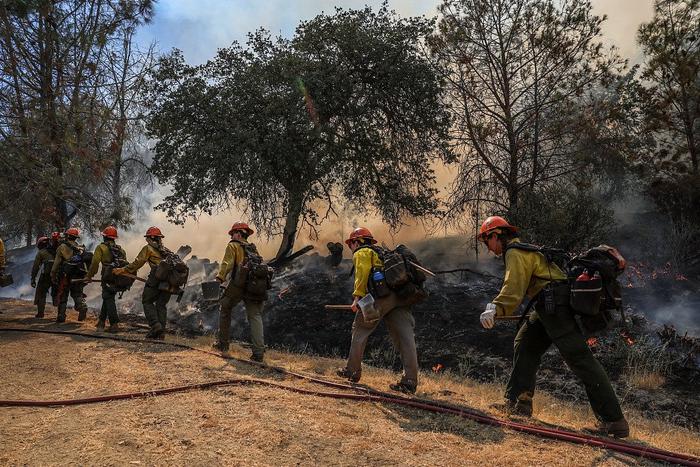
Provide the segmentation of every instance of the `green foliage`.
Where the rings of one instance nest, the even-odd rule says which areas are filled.
[[[317,226],[336,205],[339,197],[356,204],[361,211],[374,210],[394,226],[406,215],[418,216],[431,213],[437,208],[431,160],[451,158],[445,143],[449,119],[440,104],[441,84],[430,61],[420,51],[420,40],[430,31],[431,23],[419,18],[400,19],[385,6],[379,10],[338,10],[332,15],[322,14],[299,25],[293,39],[273,38],[263,30],[250,35],[245,48],[237,44],[219,51],[216,57],[200,67],[188,66],[178,50],[163,59],[152,81],[153,112],[149,115],[148,134],[157,140],[153,173],[173,190],[160,207],[176,222],[234,205],[243,207],[265,234],[276,234],[284,227],[285,236],[294,235],[299,220]]]
[[[117,212],[117,220],[129,220],[131,201],[123,202],[128,170],[121,172],[121,167],[140,158],[123,150],[132,133],[129,125],[132,95],[138,87],[132,68],[139,68],[132,45],[134,30],[140,24],[151,19],[153,0],[133,0],[114,2],[109,0],[49,1],[0,2],[0,55],[3,65],[0,74],[4,86],[0,98],[0,170],[8,176],[0,178],[0,211],[3,215],[0,221],[0,232],[18,237],[20,232],[30,241],[34,235],[76,224],[91,228],[109,222],[108,214]]]

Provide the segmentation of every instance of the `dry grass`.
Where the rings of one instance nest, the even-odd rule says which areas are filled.
[[[536,438],[448,416],[435,415],[386,404],[362,403],[300,395],[266,387],[229,387],[153,398],[60,408],[0,408],[0,464],[83,465],[475,465],[608,465],[651,464],[620,454]],[[279,381],[281,376],[243,364],[225,361],[213,356],[148,344],[133,344],[49,335],[0,333],[0,399],[55,399],[148,389],[233,377],[253,377]],[[460,379],[448,374],[423,374],[418,396],[446,400],[492,414],[489,404],[500,399],[502,387]],[[630,413],[634,441],[700,456],[699,433],[644,419],[642,414]],[[537,420],[577,430],[593,420],[587,408],[568,404],[541,393],[535,399]],[[271,364],[330,378],[342,361],[271,351],[266,356]],[[1,302],[0,326],[41,326],[47,322],[28,319],[32,310],[24,304]],[[382,390],[397,377],[389,371],[367,367],[362,383]],[[206,348],[211,344],[211,338],[182,341]],[[282,383],[302,387],[319,388],[303,381],[288,379]],[[250,351],[235,345],[231,354],[246,358]],[[87,331],[95,323],[87,323],[78,330]]]
[[[664,376],[657,372],[633,372],[626,375],[627,382],[634,388],[647,390],[651,391],[660,389],[666,381]]]

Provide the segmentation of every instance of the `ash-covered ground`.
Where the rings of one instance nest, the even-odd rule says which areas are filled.
[[[678,276],[670,271],[633,263],[623,278],[627,321],[591,342],[591,348],[610,374],[621,400],[651,416],[696,429],[700,426],[700,347],[697,313],[700,296],[696,279]],[[501,284],[502,261],[484,256],[477,262],[462,249],[456,251],[446,238],[443,245],[438,242],[414,246],[414,250],[425,265],[435,270],[466,268],[476,271],[441,274],[427,282],[430,298],[414,308],[420,365],[426,371],[443,371],[484,381],[505,381],[510,370],[516,322],[499,322],[493,330],[482,329],[478,319],[486,304],[497,294]],[[264,322],[267,346],[326,356],[345,356],[349,347],[352,312],[325,311],[324,304],[349,304],[352,290],[351,263],[346,259],[334,266],[332,257],[314,253],[298,259],[277,274],[265,308]],[[218,302],[202,300],[201,281],[212,280],[218,269],[217,263],[193,257],[188,260],[191,271],[190,282],[180,303],[169,302],[169,317],[173,330],[186,335],[214,333],[218,326]],[[537,385],[565,399],[587,403],[584,391],[554,348],[544,358]],[[400,361],[389,340],[385,327],[381,324],[367,345],[365,363],[400,369]],[[139,297],[143,286],[136,284],[119,302],[122,313],[130,314],[133,319],[143,315]],[[232,324],[232,339],[247,341],[249,330],[240,304],[235,311]],[[28,275],[30,264],[15,262],[13,271],[17,278],[16,290],[27,299],[32,290],[21,278]],[[86,287],[91,306],[99,307],[99,285]]]

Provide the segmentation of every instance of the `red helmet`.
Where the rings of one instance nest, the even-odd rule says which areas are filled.
[[[148,228],[144,237],[157,237],[164,238],[164,236],[161,232],[160,229],[154,226],[152,226]]]
[[[347,240],[345,240],[345,244],[349,246],[351,241],[362,239],[368,239],[372,244],[376,244],[377,242],[373,237],[372,233],[367,228],[363,227],[359,227],[352,232]]]
[[[235,222],[232,226],[228,233],[229,235],[233,235],[236,231],[245,231],[249,237],[251,235],[254,233],[254,230],[250,228],[248,224],[243,222]]]
[[[40,249],[41,249],[47,246],[50,240],[48,237],[42,236],[43,237],[39,237],[37,241],[37,248]]]
[[[486,219],[482,224],[479,230],[477,237],[482,238],[487,234],[497,229],[506,229],[510,230],[515,233],[519,230],[519,228],[509,224],[503,217],[499,216],[491,216]]]
[[[102,235],[103,237],[107,238],[114,239],[118,238],[117,230],[116,227],[112,226],[108,226],[103,230]]]
[[[57,241],[60,240],[61,235],[60,232],[52,232],[51,236],[51,240]]]
[[[78,228],[72,227],[65,231],[65,234],[66,236],[77,237],[75,238],[80,237],[80,232]]]

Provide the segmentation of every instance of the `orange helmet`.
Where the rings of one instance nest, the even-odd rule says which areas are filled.
[[[500,229],[505,229],[510,230],[515,233],[519,230],[519,228],[509,224],[503,217],[499,216],[491,216],[486,219],[482,224],[476,237],[482,239],[485,235],[495,230]]]
[[[373,237],[372,233],[367,228],[363,227],[359,227],[354,230],[353,231],[345,242],[349,246],[351,241],[362,239],[368,239],[372,244],[376,244],[377,242]]]
[[[52,232],[51,236],[51,240],[57,241],[60,240],[61,235],[60,232]]]
[[[117,230],[116,227],[112,226],[108,226],[103,230],[102,235],[103,237],[107,238],[114,239],[118,238]]]
[[[249,237],[251,235],[254,233],[254,230],[250,228],[248,224],[243,222],[235,222],[232,226],[228,233],[229,235],[233,235],[236,231],[245,231]]]
[[[164,236],[161,232],[159,228],[154,226],[152,226],[148,228],[144,237],[157,237],[164,238]]]
[[[48,237],[44,236],[40,237],[39,237],[37,241],[37,248],[40,249],[41,249],[47,246],[50,240]]]
[[[80,231],[78,228],[72,227],[65,231],[65,234],[66,236],[77,237],[75,238],[80,237]]]

